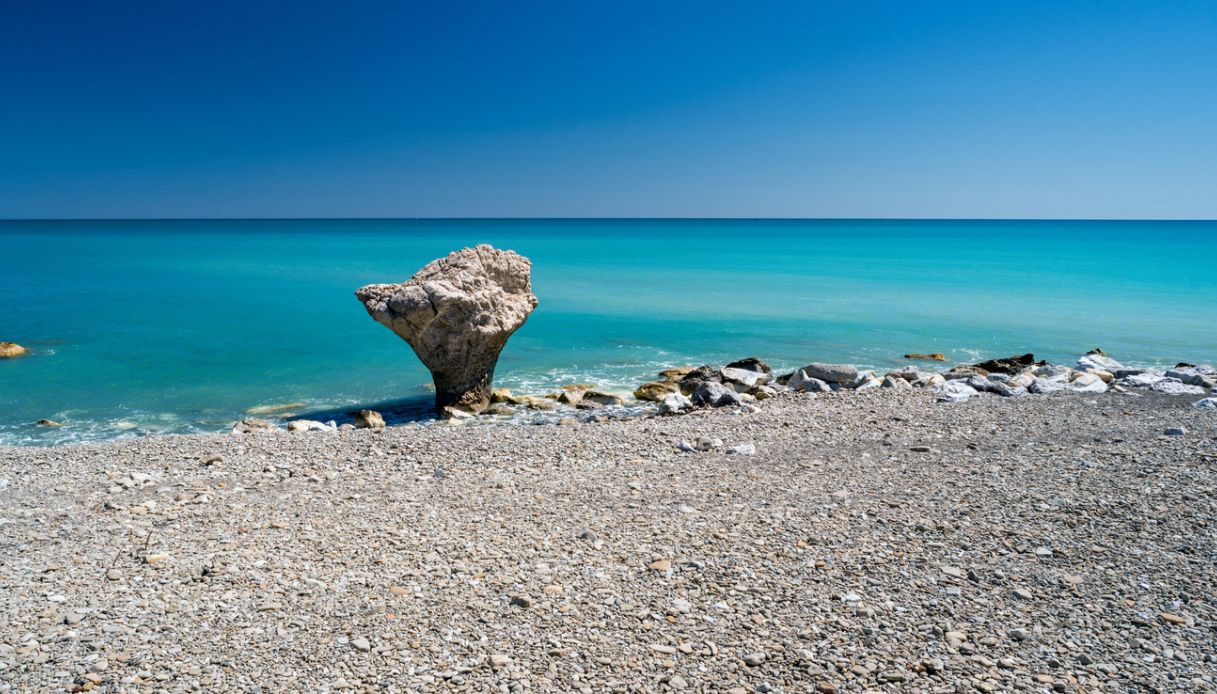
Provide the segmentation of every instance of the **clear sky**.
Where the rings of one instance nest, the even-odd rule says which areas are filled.
[[[0,4],[0,217],[591,216],[1217,218],[1217,2],[1099,0],[915,2],[516,1],[495,3],[380,1],[5,1]]]

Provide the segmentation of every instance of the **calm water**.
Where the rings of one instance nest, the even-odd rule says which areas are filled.
[[[51,443],[107,439],[153,432],[215,431],[225,428],[251,406],[299,401],[313,414],[396,400],[427,403],[429,376],[405,343],[369,318],[351,292],[365,283],[405,280],[427,261],[460,247],[483,241],[530,256],[540,306],[503,352],[495,384],[538,393],[572,380],[631,387],[663,367],[757,355],[786,368],[821,359],[888,368],[906,351],[939,351],[960,362],[1027,351],[1063,362],[1096,345],[1128,363],[1217,362],[1217,223],[748,221],[333,221],[0,222],[0,340],[18,341],[37,352],[31,357],[0,361],[0,443]],[[67,422],[61,430],[35,427],[31,423],[43,417]]]

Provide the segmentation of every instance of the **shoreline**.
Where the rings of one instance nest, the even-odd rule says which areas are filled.
[[[931,391],[874,389],[826,394],[780,393],[749,415],[736,408],[707,408],[687,415],[548,427],[410,427],[301,434],[142,437],[99,446],[0,448],[0,539],[22,550],[0,558],[0,681],[18,690],[111,687],[218,691],[496,688],[517,691],[625,689],[715,691],[954,691],[959,684],[982,691],[1095,691],[1105,687],[1214,688],[1217,668],[1206,655],[1217,610],[1206,587],[1217,583],[1217,546],[1201,529],[1217,523],[1217,417],[1182,397],[1081,394],[939,402]]]

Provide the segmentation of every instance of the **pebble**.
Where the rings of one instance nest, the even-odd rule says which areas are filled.
[[[765,662],[767,658],[766,654],[762,652],[753,652],[755,653],[750,653],[743,656],[743,660],[745,664],[751,667],[755,667],[759,666]]]

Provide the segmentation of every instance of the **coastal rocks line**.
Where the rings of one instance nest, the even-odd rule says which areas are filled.
[[[406,283],[366,285],[354,292],[371,317],[405,340],[432,374],[436,392],[436,413],[442,418],[457,416],[456,411],[479,413],[490,407],[493,375],[497,360],[509,337],[524,323],[539,301],[531,292],[530,260],[512,251],[499,250],[485,244],[451,253],[426,265]]]
[[[881,373],[851,365],[814,362],[779,376],[766,362],[751,356],[718,368],[709,365],[674,367],[661,371],[656,379],[640,384],[630,395],[603,390],[591,383],[571,383],[545,395],[515,395],[506,389],[494,389],[488,398],[492,404],[478,418],[463,409],[454,408],[447,414],[451,424],[519,418],[534,423],[573,423],[576,412],[585,420],[683,415],[701,409],[731,408],[744,415],[759,412],[763,402],[783,394],[825,394],[879,390],[923,391],[941,403],[960,403],[979,397],[1015,397],[1109,393],[1133,396],[1139,392],[1168,395],[1209,396],[1194,403],[1197,408],[1217,410],[1217,397],[1212,397],[1217,374],[1213,366],[1181,363],[1170,369],[1128,367],[1098,349],[1081,356],[1073,366],[1051,364],[1029,353],[952,367],[939,373],[911,365]],[[366,410],[352,413],[354,424],[293,420],[285,423],[289,431],[309,432],[353,428],[382,430],[387,424],[378,412]],[[234,426],[234,434],[277,431],[277,423],[248,417]]]

